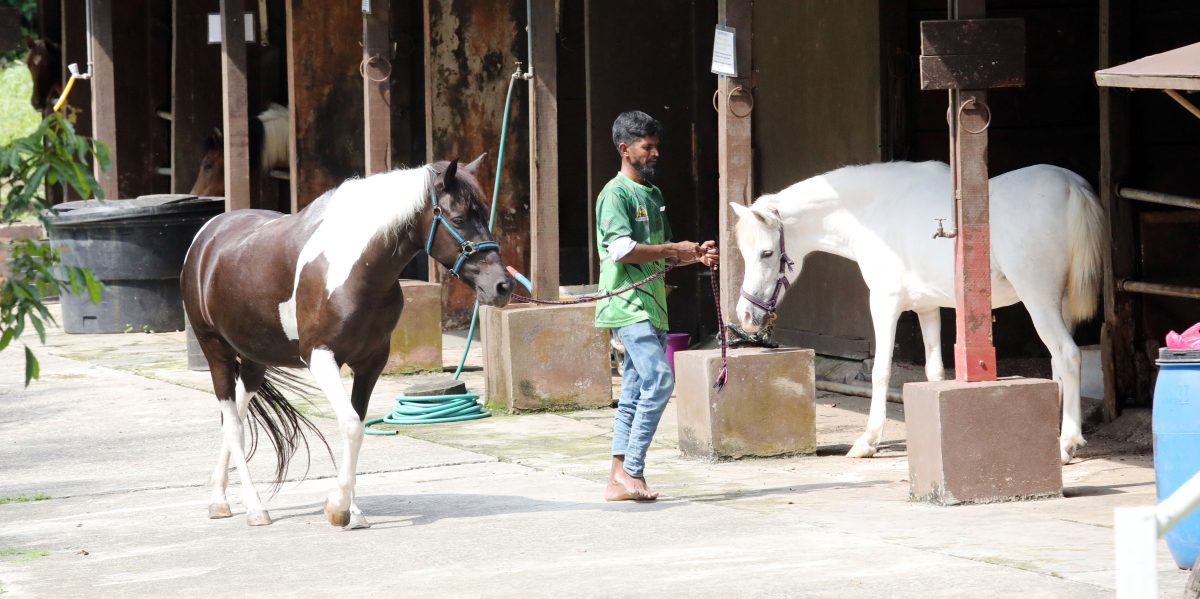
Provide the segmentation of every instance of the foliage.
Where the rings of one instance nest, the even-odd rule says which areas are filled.
[[[48,500],[52,497],[42,492],[38,492],[33,494],[14,497],[0,496],[0,505],[11,503],[21,503]]]
[[[35,131],[0,148],[0,188],[3,192],[0,224],[15,223],[22,215],[34,213],[48,231],[52,226],[45,211],[52,208],[38,191],[45,185],[67,184],[83,197],[99,197],[101,189],[89,169],[89,160],[94,159],[104,170],[109,166],[108,149],[104,144],[77,134],[66,116],[54,112],[44,118]],[[62,265],[58,250],[43,240],[22,240],[11,243],[9,263],[10,274],[0,287],[0,352],[23,334],[28,323],[45,343],[45,323],[57,324],[42,301],[47,296],[87,292],[94,303],[100,301],[101,285],[86,269]],[[25,345],[25,384],[39,377],[39,364],[31,349]]]
[[[0,116],[0,146],[8,143],[14,139],[29,134],[36,129],[42,117],[29,103],[32,90],[32,81],[25,65],[21,63],[11,63],[7,65],[0,64]]]
[[[38,32],[34,26],[36,20],[38,16],[38,0],[0,0],[0,7],[15,7],[21,16],[21,27],[23,37],[32,38],[38,38]],[[25,47],[22,45],[16,48],[0,48],[0,64],[7,60],[19,60],[25,54]]]

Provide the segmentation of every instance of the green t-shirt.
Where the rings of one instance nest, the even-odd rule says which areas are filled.
[[[638,244],[662,244],[670,239],[671,233],[661,192],[656,186],[640,185],[619,172],[599,194],[596,205],[596,239],[600,260],[599,292],[603,293],[632,284],[665,268],[665,261],[661,260],[640,264],[618,263],[608,257],[609,244],[621,237],[628,237]],[[665,331],[668,327],[665,281],[662,277],[645,285],[610,298],[599,300],[596,307],[595,327],[616,328],[647,320],[656,327]]]

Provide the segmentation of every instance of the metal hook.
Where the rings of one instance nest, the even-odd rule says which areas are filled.
[[[730,108],[730,114],[737,118],[744,118],[748,116],[753,112],[755,101],[753,94],[748,90],[742,86],[738,85],[731,89],[727,94],[726,101]],[[732,105],[729,103],[734,95],[740,92],[745,93],[749,99],[749,109],[744,113],[740,114],[732,110]],[[715,111],[720,112],[718,101],[720,89],[714,91],[712,98],[712,104]]]

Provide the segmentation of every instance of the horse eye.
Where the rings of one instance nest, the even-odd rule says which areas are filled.
[[[462,217],[455,217],[451,220],[455,225],[456,226],[460,227],[464,225],[465,221],[466,220]]]
[[[761,252],[761,258],[763,259],[767,259],[772,257],[774,253],[772,250],[768,250]]]

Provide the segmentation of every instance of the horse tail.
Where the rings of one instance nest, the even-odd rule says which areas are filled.
[[[1103,272],[1103,253],[1106,247],[1107,239],[1104,212],[1091,186],[1078,175],[1071,173],[1068,184],[1069,189],[1067,205],[1067,248],[1068,262],[1067,283],[1064,296],[1063,316],[1069,328],[1090,319],[1097,311],[1099,290]]]
[[[286,168],[289,162],[288,131],[289,126],[288,122],[289,116],[288,108],[276,103],[271,103],[268,108],[257,116],[257,120],[261,123],[263,130],[263,136],[260,155],[260,166],[264,172],[274,167]]]
[[[276,453],[276,465],[275,478],[270,491],[275,493],[286,478],[290,461],[302,444],[306,454],[306,468],[302,479],[307,476],[311,463],[311,454],[305,428],[313,434],[322,442],[332,461],[332,451],[320,430],[290,402],[285,393],[304,398],[311,397],[317,393],[316,389],[293,373],[279,368],[268,367],[263,381],[257,392],[250,401],[248,409],[251,421],[250,446],[247,459],[252,456],[257,446],[260,427],[265,432]]]

